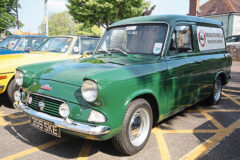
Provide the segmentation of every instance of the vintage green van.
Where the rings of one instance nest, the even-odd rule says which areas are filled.
[[[133,18],[116,22],[109,27],[96,48],[94,55],[90,58],[37,64],[19,67],[15,76],[16,82],[21,87],[20,91],[15,92],[15,106],[30,116],[32,126],[60,138],[62,132],[80,136],[87,139],[101,140],[112,139],[115,148],[126,155],[132,155],[141,150],[148,140],[153,124],[161,121],[176,113],[201,101],[206,100],[211,104],[215,104],[220,100],[222,86],[228,83],[231,77],[230,72],[232,61],[230,56],[226,49],[225,39],[221,22],[197,17],[174,15],[163,15],[159,16],[150,16]]]

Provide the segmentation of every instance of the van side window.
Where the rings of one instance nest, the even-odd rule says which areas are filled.
[[[192,32],[190,26],[178,26],[176,27],[171,40],[170,48],[171,54],[172,52],[176,53],[191,52],[193,51],[192,42]]]
[[[170,49],[169,50],[176,53],[177,51],[177,47],[176,36],[176,32],[174,32],[171,40]]]

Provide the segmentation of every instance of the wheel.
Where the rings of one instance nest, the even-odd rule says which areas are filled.
[[[218,77],[215,82],[214,85],[213,93],[211,95],[207,100],[208,104],[210,105],[214,105],[218,103],[221,97],[222,87],[222,81],[221,77]]]
[[[20,87],[16,84],[15,79],[12,79],[8,86],[7,90],[7,94],[9,99],[11,103],[14,103],[15,99],[14,101],[14,92],[18,90],[19,88]]]
[[[151,132],[153,121],[153,116],[150,104],[144,99],[140,98],[133,101],[129,104],[125,114],[124,120],[121,132],[117,135],[118,136],[113,137],[112,141],[114,146],[117,150],[125,155],[132,155],[140,151],[145,145],[149,138]]]

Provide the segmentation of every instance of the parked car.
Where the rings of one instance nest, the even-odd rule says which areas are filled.
[[[0,55],[10,54],[25,53],[29,53],[31,49],[32,50],[33,50],[40,46],[48,37],[47,36],[31,35],[12,35],[10,36],[9,36],[4,40],[0,42]]]
[[[45,63],[19,67],[15,76],[16,82],[22,89],[15,92],[15,106],[29,115],[31,120],[31,125],[54,136],[61,137],[62,132],[79,136],[88,139],[102,140],[111,139],[116,149],[126,155],[133,155],[144,147],[150,135],[153,123],[157,123],[203,100],[207,99],[210,104],[216,104],[220,99],[222,86],[229,82],[232,59],[226,49],[222,23],[212,20],[196,17],[172,15],[150,16],[133,18],[117,22],[111,25],[102,38],[93,56],[89,58],[66,61],[61,63],[57,62]]]
[[[50,37],[35,51],[30,52],[32,53],[15,54],[1,55],[0,60],[0,95],[6,91],[10,100],[14,102],[13,94],[18,88],[14,80],[15,72],[16,68],[23,65],[36,63],[53,61],[69,59],[74,59],[82,57],[84,51],[93,52],[93,51],[101,37],[81,36],[53,36],[55,37]]]
[[[240,45],[240,35],[235,35],[233,36],[227,37],[226,40],[226,44],[229,45]]]

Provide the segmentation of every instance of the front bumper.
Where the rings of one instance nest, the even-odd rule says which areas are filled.
[[[31,115],[54,123],[57,127],[67,130],[75,132],[89,135],[96,136],[104,135],[110,132],[110,127],[106,126],[98,125],[85,124],[74,121],[69,119],[65,120],[57,117],[51,116],[47,114],[40,112],[34,110],[26,106],[22,103],[15,102],[14,105],[14,107],[22,111],[23,111],[29,115]]]

